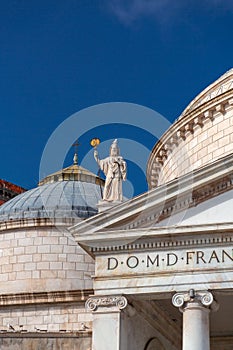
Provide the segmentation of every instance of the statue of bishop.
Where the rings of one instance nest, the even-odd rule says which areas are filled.
[[[104,189],[103,194],[103,200],[111,202],[118,201],[123,201],[122,186],[122,181],[126,181],[126,163],[120,155],[120,151],[117,139],[115,139],[112,144],[110,148],[110,156],[104,159],[100,160],[99,158],[97,149],[94,150],[94,157],[100,168],[104,173],[106,177]]]

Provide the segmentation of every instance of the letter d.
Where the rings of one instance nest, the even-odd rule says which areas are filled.
[[[176,254],[172,253],[168,253],[167,256],[167,266],[172,266],[176,264],[178,260],[178,258]]]
[[[112,270],[116,269],[118,265],[118,261],[117,259],[112,257],[113,258],[108,258],[108,268],[106,269],[111,270]]]

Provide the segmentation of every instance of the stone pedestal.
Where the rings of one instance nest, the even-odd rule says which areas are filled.
[[[103,296],[97,297],[95,296],[88,299],[86,303],[86,308],[93,313],[93,325],[92,346],[92,350],[122,350],[121,344],[123,340],[120,333],[121,327],[121,312],[127,305],[127,299],[123,296]]]
[[[210,350],[209,318],[210,306],[214,301],[213,296],[209,291],[195,293],[193,289],[188,293],[178,293],[174,295],[172,301],[174,306],[179,307],[181,312],[183,313],[183,340],[182,338],[183,345],[182,350]]]

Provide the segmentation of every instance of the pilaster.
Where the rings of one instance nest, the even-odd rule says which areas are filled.
[[[92,350],[122,350],[121,344],[125,342],[124,341],[121,336],[121,311],[126,308],[127,304],[127,299],[121,295],[115,296],[93,296],[88,299],[86,305],[87,310],[93,312],[93,329],[92,346]]]

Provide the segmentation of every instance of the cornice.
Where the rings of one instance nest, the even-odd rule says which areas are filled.
[[[180,119],[184,115],[188,113],[189,111],[193,110],[207,102],[215,97],[216,97],[226,92],[232,88],[233,86],[233,69],[231,68],[212,83],[209,85],[191,101],[182,113]]]
[[[24,219],[12,220],[0,222],[0,232],[11,230],[16,230],[32,228],[39,228],[58,227],[68,227],[76,222],[77,222],[77,220],[69,218],[62,218],[57,219],[51,218],[26,218]]]
[[[87,238],[80,239],[80,245],[85,246],[89,253],[93,256],[107,254],[110,252],[119,253],[124,251],[131,252],[136,252],[141,250],[152,251],[161,251],[174,249],[178,249],[204,247],[208,248],[219,246],[233,245],[233,223],[231,224],[220,224],[188,226],[164,227],[155,227],[150,229],[132,230],[128,233],[124,231],[114,231],[108,232],[108,235],[104,232],[97,233],[95,239]]]
[[[63,330],[56,332],[52,332],[45,330],[35,332],[31,332],[26,330],[12,331],[8,331],[7,329],[4,329],[0,330],[0,338],[18,338],[16,339],[23,338],[52,338],[90,338],[91,340],[92,332],[93,331],[77,331]]]
[[[51,303],[55,304],[60,303],[73,303],[84,302],[88,299],[89,295],[93,294],[93,289],[88,289],[84,290],[64,291],[45,292],[37,293],[30,293],[8,294],[4,294],[0,295],[0,307],[9,307],[22,305],[26,305],[45,304]]]
[[[187,137],[190,133],[195,134],[195,132],[198,128],[202,128],[207,121],[209,120],[213,121],[217,113],[225,114],[228,109],[233,108],[233,89],[230,90],[210,100],[179,118],[175,122],[161,138],[156,144],[152,150],[151,154],[148,161],[147,168],[147,177],[148,183],[150,188],[157,186],[159,175],[162,167],[169,154],[171,154],[181,142],[186,140]]]

